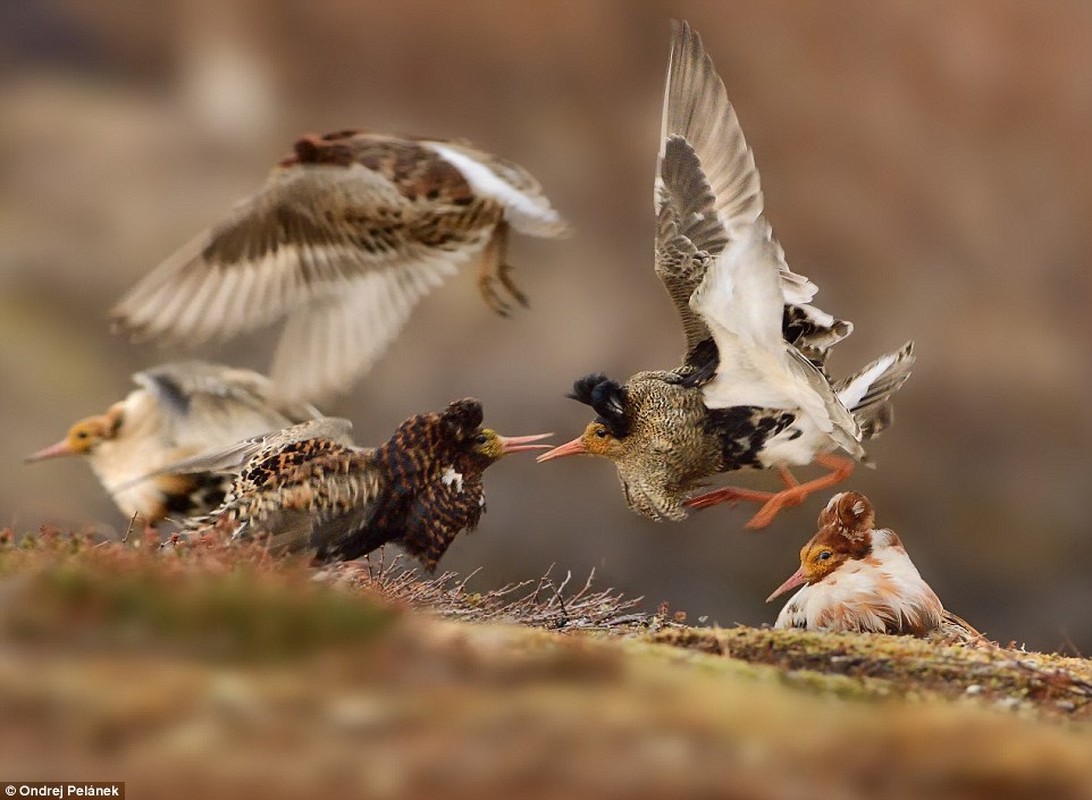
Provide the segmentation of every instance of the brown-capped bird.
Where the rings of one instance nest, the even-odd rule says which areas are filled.
[[[776,620],[775,628],[907,634],[922,637],[936,634],[945,639],[967,641],[982,639],[982,635],[962,619],[946,611],[937,595],[924,580],[910,559],[898,535],[889,529],[875,527],[875,511],[867,498],[856,492],[844,492],[835,495],[818,516],[819,530],[801,550],[799,569],[769,596],[767,603],[792,588],[802,586],[785,605]]]
[[[270,379],[253,371],[198,361],[166,363],[132,375],[137,388],[102,414],[74,422],[63,440],[28,457],[27,462],[62,456],[84,456],[121,511],[151,527],[170,515],[180,517],[206,512],[223,500],[226,487],[222,476],[201,470],[180,474],[148,475],[160,468],[192,456],[225,447],[245,437],[257,435],[322,415],[311,405],[278,401]]]
[[[316,399],[345,389],[378,358],[401,329],[420,298],[463,264],[477,265],[479,288],[488,306],[505,315],[510,307],[497,288],[525,306],[527,297],[513,283],[507,259],[508,229],[536,236],[558,236],[566,227],[532,175],[522,168],[461,141],[405,137],[351,130],[298,139],[293,154],[281,161],[258,192],[237,204],[226,218],[170,257],[120,300],[112,313],[116,325],[137,337],[196,343],[212,338],[224,339],[287,318],[270,373],[283,397]]]
[[[505,437],[483,426],[482,406],[476,399],[453,401],[444,411],[413,416],[401,423],[390,439],[378,448],[360,448],[352,445],[349,421],[327,417],[243,443],[201,461],[203,468],[239,470],[225,504],[206,517],[189,521],[187,528],[196,531],[212,528],[231,532],[234,537],[267,536],[271,549],[281,552],[312,551],[319,562],[356,559],[389,542],[397,543],[432,571],[457,534],[475,529],[485,509],[482,477],[485,469],[506,454],[549,447],[532,443],[551,434]],[[175,467],[192,468],[190,461]]]
[[[603,455],[616,463],[628,507],[653,519],[681,520],[690,508],[749,499],[763,504],[747,527],[766,527],[782,507],[798,504],[810,493],[844,479],[865,454],[861,442],[879,433],[891,422],[890,397],[907,378],[913,360],[912,343],[871,363],[851,377],[833,384],[824,369],[829,348],[850,333],[853,326],[809,305],[818,288],[806,278],[791,272],[763,214],[763,198],[754,161],[724,87],[697,34],[685,23],[676,23],[668,73],[655,192],[656,217],[655,270],[678,309],[687,341],[683,364],[675,370],[639,372],[622,385],[599,374],[577,380],[572,397],[592,407],[598,415],[581,436],[539,457],[540,461],[576,454]],[[728,487],[690,498],[689,493],[714,474],[744,468],[778,469],[787,487],[776,494]],[[830,469],[829,475],[798,484],[787,467],[814,463]]]

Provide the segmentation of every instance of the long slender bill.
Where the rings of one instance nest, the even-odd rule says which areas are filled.
[[[553,433],[546,433],[524,436],[508,437],[497,435],[502,447],[502,452],[506,455],[511,453],[542,449],[549,449],[551,445],[545,444],[532,444],[535,442],[553,435]]]
[[[581,436],[571,441],[561,445],[539,456],[536,460],[539,463],[562,457],[588,453],[587,449],[583,442]]]
[[[766,600],[767,603],[791,589],[805,583],[807,579],[804,573],[803,567],[801,567],[772,593]]]
[[[62,441],[38,451],[26,457],[24,461],[28,463],[45,459],[70,455],[75,454],[67,440]]]

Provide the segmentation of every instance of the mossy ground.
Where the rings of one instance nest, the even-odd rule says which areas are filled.
[[[1092,662],[989,646],[946,646],[900,637],[823,635],[747,628],[692,628],[666,610],[646,616],[618,594],[549,577],[485,594],[471,594],[453,575],[427,581],[388,563],[344,565],[317,573],[301,560],[274,560],[258,547],[231,548],[212,543],[166,551],[52,534],[0,545],[0,780],[125,779],[131,797],[253,796],[520,797],[893,797],[1092,798]]]

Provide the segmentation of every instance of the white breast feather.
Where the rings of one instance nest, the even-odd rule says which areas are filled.
[[[875,531],[876,563],[850,560],[825,580],[802,588],[786,603],[775,623],[775,628],[805,627],[812,630],[884,632],[889,621],[901,618],[925,623],[924,628],[929,629],[939,624],[942,604],[901,547],[882,547],[883,531]],[[884,584],[894,591],[880,591]]]
[[[442,483],[446,486],[454,486],[457,492],[463,491],[463,478],[462,474],[456,471],[453,466],[446,467],[441,476]]]

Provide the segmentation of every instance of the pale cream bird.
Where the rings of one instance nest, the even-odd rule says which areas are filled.
[[[179,518],[209,511],[221,502],[231,480],[218,473],[202,471],[180,474],[149,474],[179,460],[225,447],[245,438],[322,416],[312,405],[277,401],[271,380],[255,372],[198,361],[167,363],[132,375],[138,387],[103,413],[74,422],[64,439],[29,456],[27,462],[63,456],[85,456],[95,474],[123,514],[153,526],[169,516]]]
[[[462,141],[404,137],[352,130],[298,139],[293,154],[281,161],[258,192],[238,203],[223,220],[190,242],[137,284],[112,310],[115,325],[139,338],[196,343],[211,339],[225,339],[285,319],[270,374],[284,398],[315,400],[345,390],[374,363],[403,328],[419,299],[464,265],[476,265],[480,292],[491,309],[506,315],[513,301],[526,306],[526,297],[513,282],[507,256],[509,230],[545,238],[564,234],[566,226],[530,172]]]
[[[778,616],[774,627],[839,632],[843,631],[906,634],[922,637],[939,634],[948,638],[968,641],[982,638],[968,623],[946,611],[934,590],[923,580],[894,530],[876,527],[874,507],[863,495],[853,491],[836,494],[818,516],[819,530],[801,550],[801,567],[770,595],[767,602],[796,587],[801,587],[788,601]]]

